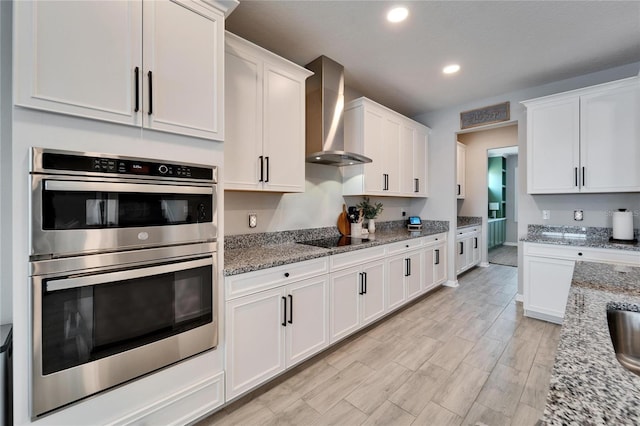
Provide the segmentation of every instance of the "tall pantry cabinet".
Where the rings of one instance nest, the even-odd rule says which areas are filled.
[[[224,13],[204,2],[180,0],[176,1],[51,2],[15,2],[15,71],[14,99],[16,105],[214,140],[224,140],[223,60],[221,53],[224,47]]]

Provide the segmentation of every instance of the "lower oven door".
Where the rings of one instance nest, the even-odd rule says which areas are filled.
[[[215,243],[171,248],[163,248],[40,262],[34,269],[56,271],[32,276],[33,306],[33,369],[32,415],[36,416],[207,350],[217,346],[216,279]],[[179,252],[195,248],[195,252],[188,255]],[[87,269],[74,269],[84,262]],[[159,255],[167,257],[149,259]]]

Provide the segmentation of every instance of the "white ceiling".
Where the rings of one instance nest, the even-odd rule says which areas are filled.
[[[410,116],[605,69],[640,61],[640,1],[332,1],[320,0],[290,1],[240,0],[240,4],[227,20],[227,29],[302,66],[320,55],[325,55],[344,65],[346,85],[358,92],[401,113]],[[395,26],[385,21],[385,15],[389,6],[403,3],[411,12],[407,21]],[[452,62],[458,62],[462,68],[458,74],[445,76],[441,72],[443,66]]]

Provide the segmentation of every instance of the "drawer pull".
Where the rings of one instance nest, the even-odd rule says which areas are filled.
[[[579,251],[578,256],[583,256],[583,254],[584,253],[580,252]]]
[[[285,278],[287,278],[291,275],[287,272],[285,272],[284,275]]]

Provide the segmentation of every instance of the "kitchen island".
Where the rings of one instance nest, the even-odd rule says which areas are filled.
[[[542,423],[552,425],[581,424],[640,424],[640,378],[620,365],[616,358],[609,333],[606,313],[607,303],[612,302],[640,307],[640,267],[636,267],[580,261],[576,262],[554,365]]]

